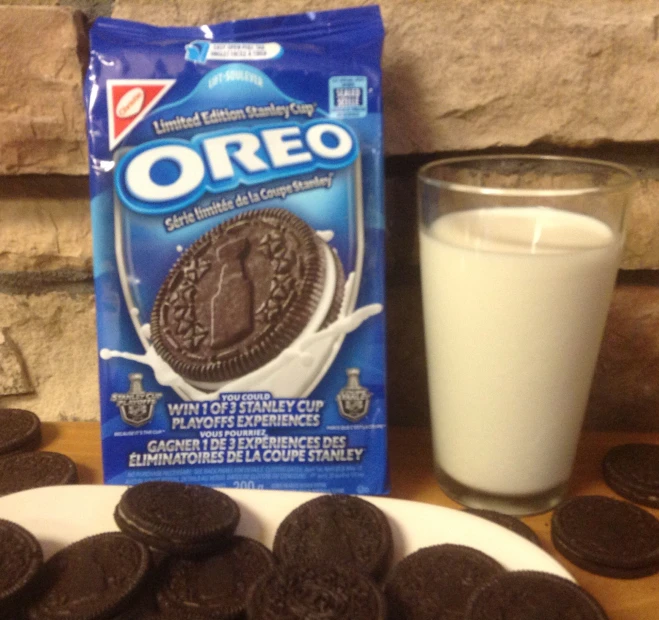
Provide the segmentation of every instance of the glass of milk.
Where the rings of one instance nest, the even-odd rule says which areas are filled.
[[[514,514],[547,512],[561,500],[567,489],[623,246],[625,214],[635,182],[634,172],[617,164],[577,158],[506,155],[448,159],[430,163],[419,170],[418,189],[422,288],[434,458],[437,479],[446,493],[462,504]]]

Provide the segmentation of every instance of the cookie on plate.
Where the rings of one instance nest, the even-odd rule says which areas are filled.
[[[603,473],[605,481],[616,493],[633,502],[654,508],[659,508],[659,445],[635,443],[617,446],[608,451],[603,462]]]
[[[274,569],[274,555],[264,546],[255,540],[239,536],[234,536],[214,554],[195,558],[171,557],[163,567],[157,595],[158,604],[164,614],[181,620],[234,620],[244,617],[250,587],[259,579]]]
[[[184,251],[170,270],[156,297],[151,316],[151,335],[156,352],[181,376],[190,381],[213,383],[229,380],[246,374],[274,359],[311,325],[317,330],[332,314],[337,316],[344,290],[343,270],[335,267],[335,257],[327,245],[306,222],[285,209],[271,208],[244,212],[224,222],[202,236]],[[330,271],[334,274],[331,282],[325,282]]]
[[[358,497],[346,495],[322,495],[299,506],[288,515],[278,527],[273,544],[273,551],[278,560],[285,564],[296,564],[302,561],[320,566],[328,564],[353,564],[377,580],[383,578],[389,565],[392,552],[392,535],[389,523],[383,512],[373,504]]]
[[[7,455],[0,457],[0,496],[40,487],[74,484],[79,480],[75,463],[65,455],[53,452],[27,452]]]
[[[551,574],[533,571],[513,571],[499,575],[477,589],[469,599],[463,620],[500,620],[504,618],[516,618],[528,620],[608,620],[604,610],[592,596],[576,584],[566,579]]]
[[[601,575],[618,578],[632,578],[650,575],[659,571],[659,522],[654,516],[633,504],[601,496],[579,496],[564,501],[556,508],[552,517],[551,528],[552,540],[557,550],[573,563],[588,571]]]
[[[31,411],[20,409],[0,408],[0,455],[8,454],[12,452],[33,450],[38,448],[41,440],[41,428],[40,419]]]
[[[119,532],[112,532],[97,535],[83,539],[61,550],[46,562],[39,576],[26,610],[28,620],[59,620],[66,618],[81,620],[109,620],[128,608],[146,581],[150,564],[149,548],[137,541]]]
[[[385,594],[390,615],[398,620],[453,620],[461,617],[474,590],[492,578],[503,573],[505,569],[494,559],[482,552],[466,546],[450,544],[442,544],[420,549],[406,557],[396,565],[389,576],[385,585]]]
[[[366,574],[349,565],[335,565],[329,564],[324,567],[316,566],[288,566],[283,570],[273,571],[254,584],[250,592],[246,616],[250,620],[308,620],[313,619],[334,620],[386,620],[386,608],[384,598],[379,588]]]
[[[491,510],[481,509],[465,508],[464,512],[480,517],[495,523],[523,537],[538,546],[542,546],[540,540],[536,533],[527,525],[522,521],[516,517]]]
[[[219,547],[234,533],[241,515],[237,503],[224,493],[205,486],[166,481],[149,481],[131,487],[124,492],[115,510],[115,520],[120,529],[127,534],[157,550],[180,555],[194,555],[212,552]]]
[[[37,574],[43,562],[43,554],[39,543],[33,535],[22,527],[12,522],[0,518],[0,617],[10,617],[8,611],[17,601],[20,596],[32,582]]]

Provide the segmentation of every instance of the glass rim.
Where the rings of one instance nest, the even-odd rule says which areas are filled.
[[[422,166],[417,173],[417,180],[440,189],[445,189],[457,192],[498,196],[525,197],[567,197],[580,196],[588,194],[601,194],[624,191],[631,188],[638,180],[638,175],[628,166],[605,160],[572,156],[551,155],[515,154],[504,154],[500,155],[479,155],[452,157],[434,160]],[[612,172],[618,172],[624,174],[624,180],[613,185],[587,185],[583,187],[559,189],[519,188],[511,188],[494,186],[488,187],[474,185],[439,179],[431,176],[427,173],[433,169],[480,161],[495,161],[514,160],[545,162],[562,162],[593,166]]]

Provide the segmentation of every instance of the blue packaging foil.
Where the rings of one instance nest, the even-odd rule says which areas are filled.
[[[224,487],[308,490],[376,494],[388,492],[385,390],[384,237],[381,79],[380,63],[383,27],[377,6],[182,28],[162,28],[121,20],[98,18],[91,30],[91,58],[85,86],[90,158],[91,201],[99,352],[103,464],[106,483],[132,484],[151,479],[168,479]],[[175,317],[186,355],[208,350],[210,364],[217,354],[204,339],[225,329],[231,312],[235,338],[247,338],[253,325],[255,275],[243,271],[246,311],[236,316],[226,302],[234,290],[222,278],[228,263],[207,274],[200,258],[187,250],[204,235],[246,213],[283,208],[305,222],[325,261],[320,300],[310,300],[313,315],[285,347],[252,369],[202,381],[186,374],[155,346],[156,328],[151,317],[159,291],[178,268],[197,290],[179,313],[172,301],[167,317]],[[194,282],[209,277],[223,294],[208,312]],[[328,302],[341,300],[330,318]],[[211,324],[200,324],[202,313]]]

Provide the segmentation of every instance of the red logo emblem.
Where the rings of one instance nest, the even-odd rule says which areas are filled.
[[[112,151],[148,113],[162,98],[173,85],[175,80],[156,79],[152,80],[107,80],[107,97],[109,124],[109,147]]]

